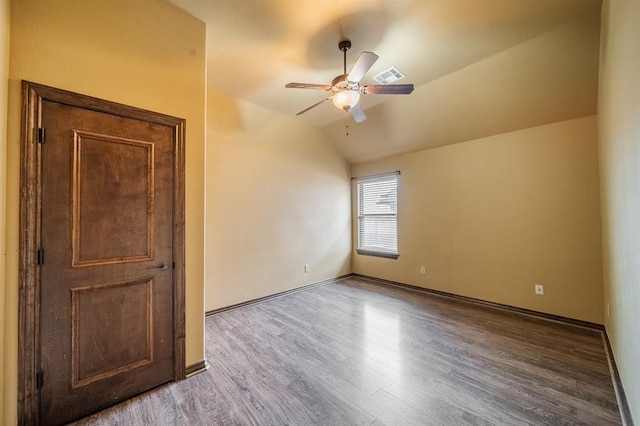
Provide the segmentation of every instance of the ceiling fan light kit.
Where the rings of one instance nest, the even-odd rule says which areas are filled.
[[[342,110],[350,112],[355,122],[359,123],[365,120],[366,116],[362,108],[358,105],[361,95],[366,94],[410,94],[414,89],[413,84],[365,85],[360,86],[359,82],[378,59],[378,56],[372,52],[363,51],[360,55],[349,74],[346,71],[346,52],[351,48],[351,44],[350,40],[343,40],[338,43],[339,50],[343,52],[343,67],[344,73],[334,78],[331,85],[314,84],[304,83],[289,83],[284,86],[287,88],[300,88],[331,91],[332,95],[301,111],[295,115],[300,115],[314,108],[327,100],[331,100],[336,107]]]
[[[353,107],[357,104],[360,98],[360,93],[354,90],[344,90],[335,94],[332,98],[333,104],[338,108],[347,111]]]

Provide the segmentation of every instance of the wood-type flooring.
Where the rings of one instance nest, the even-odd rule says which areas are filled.
[[[598,330],[551,321],[478,304],[368,281],[358,276],[339,280],[206,317],[206,357],[210,369],[186,380],[161,387],[79,421],[77,425],[498,425],[620,425],[621,421],[602,337]]]

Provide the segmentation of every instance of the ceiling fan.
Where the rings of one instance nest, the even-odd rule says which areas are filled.
[[[334,105],[338,108],[347,111],[351,113],[355,122],[360,123],[366,119],[366,115],[359,105],[360,94],[410,94],[414,89],[413,84],[369,85],[360,86],[359,82],[379,57],[375,53],[371,52],[363,51],[348,75],[346,71],[346,52],[351,48],[351,44],[350,40],[343,40],[338,43],[339,50],[343,52],[344,74],[335,77],[330,85],[299,83],[290,83],[286,84],[285,88],[298,88],[322,90],[333,92],[330,96],[299,112],[295,115],[300,115],[314,108],[327,100],[332,100]]]

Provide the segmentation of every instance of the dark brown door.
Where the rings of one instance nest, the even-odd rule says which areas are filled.
[[[42,256],[40,295],[40,363],[43,381],[40,393],[40,421],[44,424],[60,424],[75,419],[174,379],[174,317],[172,216],[174,155],[174,132],[172,127],[44,100],[40,112],[45,141],[41,147],[41,202]]]

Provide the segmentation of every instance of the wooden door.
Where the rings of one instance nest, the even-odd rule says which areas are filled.
[[[39,103],[39,200],[40,239],[36,257],[40,273],[39,292],[39,324],[37,348],[39,363],[36,383],[39,393],[39,421],[44,424],[63,424],[172,380],[185,374],[177,371],[175,347],[181,340],[175,288],[175,242],[174,238],[176,137],[175,126],[65,102],[43,98]]]

